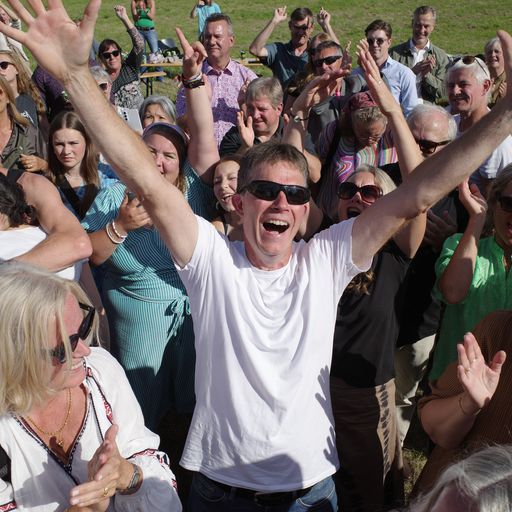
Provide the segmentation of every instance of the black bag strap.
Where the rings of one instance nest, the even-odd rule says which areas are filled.
[[[336,125],[332,140],[327,155],[322,164],[321,169],[321,173],[319,181],[316,185],[318,191],[327,173],[341,138],[341,129],[339,121],[336,121]]]
[[[0,477],[3,481],[7,482],[11,482],[11,461],[9,457],[1,445],[0,446]]]
[[[96,186],[91,184],[86,185],[87,191],[82,201],[71,186],[66,178],[62,175],[58,175],[56,179],[58,187],[62,192],[73,208],[73,209],[81,221],[83,218],[97,195],[98,190]],[[90,190],[92,188],[95,190]]]

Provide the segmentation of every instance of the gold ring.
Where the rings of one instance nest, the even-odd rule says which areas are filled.
[[[109,492],[109,487],[105,487],[103,491],[103,496],[106,497],[108,496]]]

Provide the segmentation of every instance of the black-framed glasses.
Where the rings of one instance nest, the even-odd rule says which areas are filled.
[[[259,199],[267,201],[274,201],[278,196],[281,191],[285,194],[287,201],[290,205],[300,205],[305,204],[310,200],[311,194],[309,189],[305,187],[297,185],[285,185],[271,181],[261,180],[254,180],[240,190],[240,194],[246,190]]]
[[[367,37],[367,41],[370,46],[371,46],[375,43],[379,46],[381,46],[389,39],[385,38],[377,38]]]
[[[438,142],[436,142],[424,139],[415,139],[415,140],[419,147],[422,153],[427,154],[432,154],[436,151],[438,147],[441,147],[446,145],[451,141],[449,140]]]
[[[82,303],[78,303],[81,309],[87,312],[80,325],[76,333],[69,335],[69,341],[71,352],[75,351],[79,341],[87,339],[91,332],[95,315],[95,307]],[[66,353],[64,343],[62,342],[56,347],[49,350],[50,356],[55,359],[61,364],[66,363]]]
[[[337,61],[343,57],[340,55],[332,55],[334,56],[330,56],[323,58],[317,59],[313,61],[313,66],[317,68],[321,68],[323,64],[329,65],[333,64]]]
[[[103,59],[106,60],[110,59],[110,57],[117,57],[121,54],[120,50],[114,50],[110,52],[103,52],[102,55]]]
[[[468,66],[473,64],[476,62],[478,65],[486,75],[487,76],[489,76],[489,72],[488,68],[484,66],[484,64],[481,60],[481,59],[475,56],[469,55],[464,55],[466,56],[458,57],[454,58],[450,67],[456,64],[457,62],[462,61],[462,63]]]
[[[1,70],[5,70],[10,66],[8,65],[13,65],[14,67],[14,63],[7,61],[1,61],[0,64],[0,68]]]
[[[373,203],[384,194],[383,193],[379,186],[373,185],[364,185],[360,187],[355,184],[351,182],[346,181],[341,183],[338,188],[337,194],[340,199],[348,200],[355,196],[359,192],[363,201],[369,203]]]
[[[497,200],[502,210],[507,213],[512,213],[512,196],[503,196],[505,195],[498,197],[498,199]]]

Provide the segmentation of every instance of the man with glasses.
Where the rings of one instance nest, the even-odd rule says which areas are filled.
[[[419,96],[426,102],[435,103],[444,96],[444,81],[449,60],[447,54],[440,48],[432,44],[429,38],[435,27],[437,14],[435,8],[428,6],[421,6],[414,11],[412,22],[412,37],[407,41],[395,46],[390,49],[391,58],[412,69],[416,77],[416,83]]]
[[[58,79],[64,82],[75,107],[100,150],[108,157],[122,178],[144,203],[168,248],[188,292],[196,337],[196,389],[197,403],[182,462],[186,468],[196,471],[189,511],[261,510],[294,512],[328,503],[332,510],[338,510],[331,476],[338,468],[329,391],[329,371],[335,315],[342,290],[355,275],[368,269],[374,255],[407,220],[421,213],[468,175],[467,167],[476,166],[512,129],[512,89],[480,123],[478,133],[472,130],[443,150],[442,158],[435,155],[423,162],[400,188],[383,197],[357,217],[320,232],[308,243],[293,241],[309,211],[308,169],[303,155],[287,144],[262,144],[249,151],[242,160],[238,186],[233,202],[242,218],[244,241],[231,243],[209,223],[194,215],[181,191],[161,176],[149,151],[138,135],[132,132],[109,107],[87,69],[87,54],[101,2],[92,0],[81,28],[72,29],[61,1],[53,0],[48,11],[36,1],[36,16],[21,8],[22,20],[30,23],[27,34],[0,25],[0,31],[25,43],[36,59]],[[195,120],[202,116],[202,129],[211,129],[212,121],[207,93],[203,83],[185,91]],[[190,81],[200,70],[203,48],[190,45],[178,30],[184,53],[183,77]],[[512,36],[500,33],[508,70],[512,74]],[[371,76],[372,87],[384,87],[378,76]],[[369,54],[361,52],[362,65],[368,68]],[[307,112],[296,112],[303,118]]]
[[[291,35],[289,43],[276,42],[267,44],[268,40],[277,26],[282,22],[287,20],[286,6],[275,8],[273,17],[256,37],[249,47],[249,51],[255,56],[261,59],[265,65],[272,69],[274,76],[280,80],[284,90],[291,77],[297,72],[303,70],[308,61],[307,47],[313,29],[314,19],[312,11],[308,8],[298,8],[293,11],[288,24]]]
[[[458,127],[459,134],[464,133],[489,113],[488,101],[491,84],[490,74],[486,65],[479,57],[465,56],[455,60],[448,70],[446,78],[446,86],[451,113],[454,114]],[[473,173],[470,178],[470,183],[476,183],[482,193],[486,198],[490,183],[502,169],[512,162],[512,137],[508,136]]]
[[[416,86],[416,78],[413,72],[407,67],[391,58],[389,55],[389,50],[392,40],[392,29],[390,24],[382,20],[378,19],[368,25],[365,30],[366,40],[368,44],[370,53],[378,66],[382,75],[385,77],[393,95],[397,101],[401,106],[405,116],[419,103]],[[363,72],[361,68],[356,68],[353,74],[362,74]]]

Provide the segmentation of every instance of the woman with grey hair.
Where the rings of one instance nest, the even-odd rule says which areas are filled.
[[[500,41],[496,36],[486,43],[484,50],[486,64],[488,68],[492,82],[489,101],[489,107],[493,107],[499,100],[503,98],[506,92],[507,82],[506,78],[503,53]]]
[[[122,369],[112,356],[101,348],[88,346],[97,332],[96,311],[78,284],[28,265],[17,262],[7,262],[0,265],[0,409],[0,501],[4,510],[112,512],[146,510],[178,512],[182,510],[166,454],[157,451],[159,440],[157,436],[145,428],[141,412]]]
[[[139,114],[143,129],[153,123],[160,122],[172,124],[176,123],[177,114],[175,105],[168,97],[161,95],[151,95],[146,98],[139,109]]]

